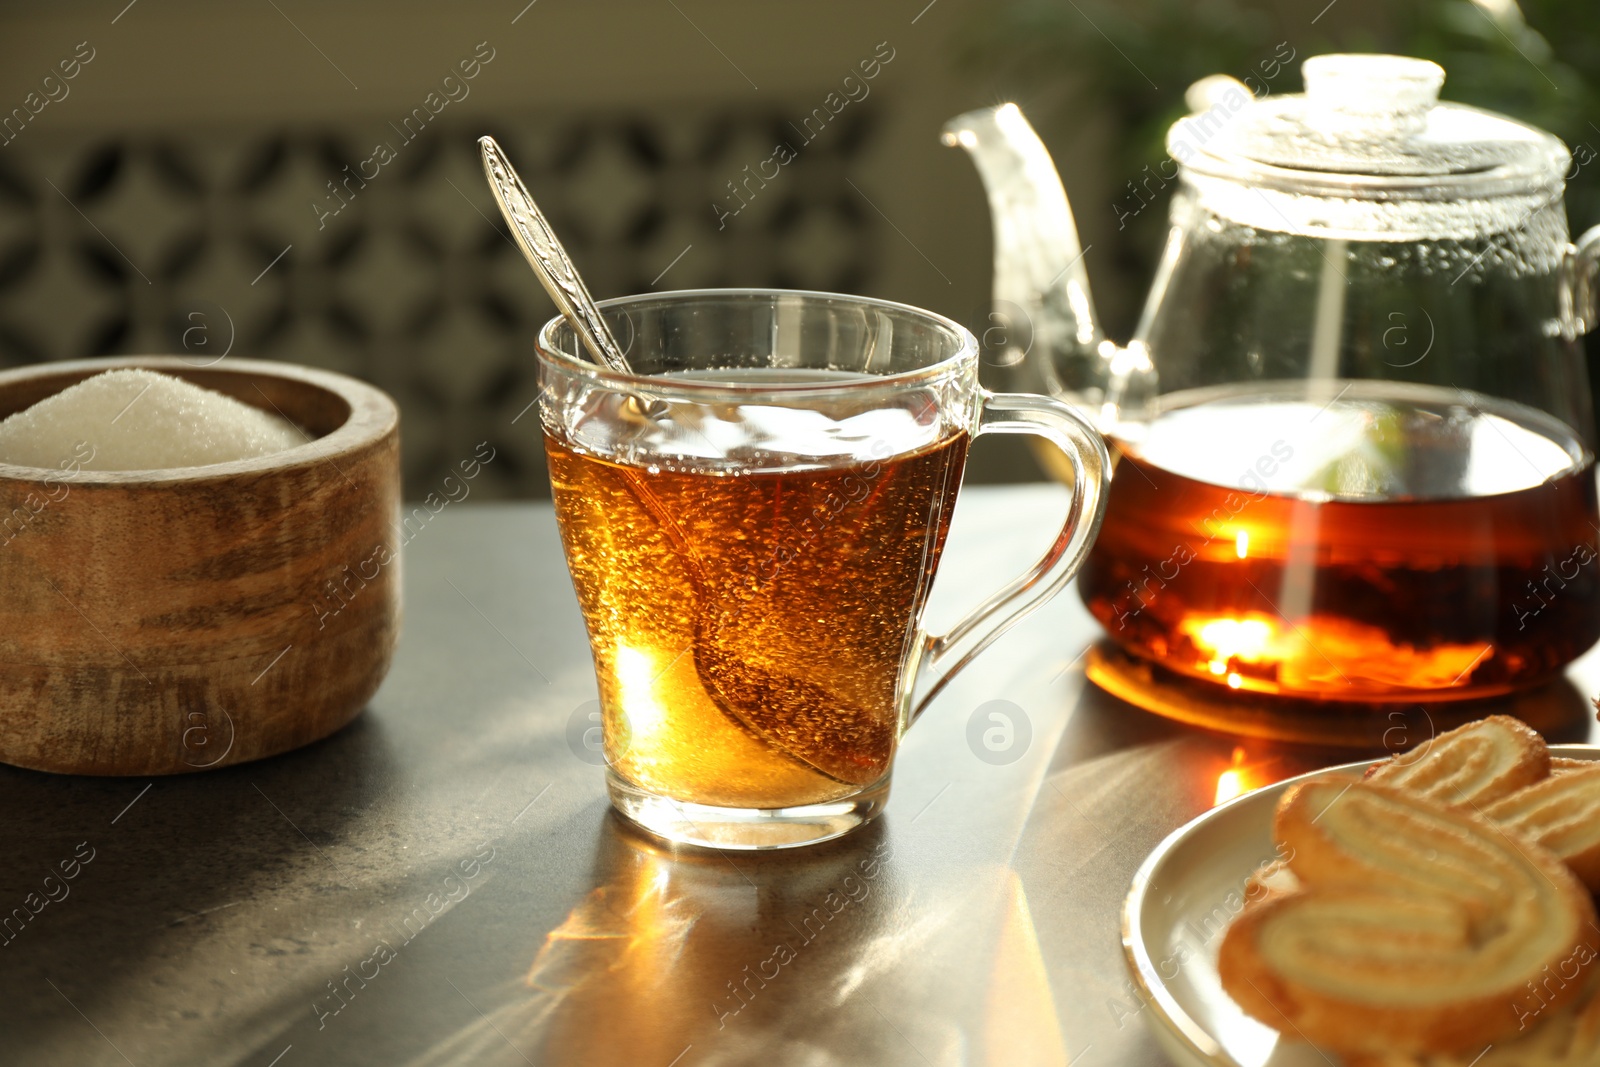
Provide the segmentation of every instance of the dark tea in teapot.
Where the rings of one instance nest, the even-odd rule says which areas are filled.
[[[1127,650],[1183,674],[1250,691],[1314,698],[1384,701],[1486,696],[1522,687],[1556,673],[1600,637],[1600,572],[1593,456],[1561,422],[1529,407],[1457,390],[1386,382],[1283,382],[1169,393],[1139,440],[1121,441],[1103,530],[1079,579],[1081,596],[1112,637]]]

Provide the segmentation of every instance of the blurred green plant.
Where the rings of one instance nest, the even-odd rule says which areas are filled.
[[[1443,97],[1498,111],[1554,132],[1571,147],[1586,146],[1591,150],[1576,152],[1578,160],[1591,159],[1600,148],[1600,130],[1594,122],[1600,115],[1600,6],[1591,0],[1525,0],[1520,7],[1515,0],[1430,0],[1396,10],[1393,49],[1436,61],[1448,71]],[[1572,175],[1568,188],[1568,210],[1575,232],[1600,222],[1600,163],[1591,162]]]

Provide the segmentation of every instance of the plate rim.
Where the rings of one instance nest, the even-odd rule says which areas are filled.
[[[1169,833],[1143,860],[1134,875],[1121,909],[1121,935],[1124,965],[1146,1008],[1154,1011],[1153,1035],[1168,1053],[1182,1052],[1189,1061],[1209,1067],[1243,1067],[1225,1052],[1206,1027],[1182,1009],[1168,991],[1145,947],[1140,915],[1150,883],[1166,859],[1202,827],[1244,805],[1264,803],[1294,785],[1320,775],[1363,770],[1392,758],[1387,756],[1318,768],[1259,788],[1208,809]],[[1553,744],[1549,746],[1550,756],[1600,761],[1600,745],[1580,744]]]

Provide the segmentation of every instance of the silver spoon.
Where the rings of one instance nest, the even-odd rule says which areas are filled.
[[[861,784],[882,774],[882,767],[867,760],[843,757],[823,747],[804,745],[800,739],[826,733],[814,719],[819,715],[844,715],[849,705],[833,693],[799,679],[779,677],[725,653],[717,640],[720,620],[711,618],[711,606],[719,602],[709,591],[701,563],[686,542],[680,546],[698,606],[693,642],[695,667],[708,693],[725,714],[797,761],[837,780]],[[633,373],[571,261],[494,138],[485,135],[479,139],[486,174],[501,211],[517,239],[518,244],[558,308],[596,361],[618,372]],[[678,528],[638,471],[624,467],[621,471],[641,502],[669,534]],[[856,711],[856,729],[872,736],[871,755],[883,755],[891,743],[885,726]],[[648,418],[667,411],[665,402],[634,398],[637,410]]]
[[[520,248],[557,307],[595,361],[619,373],[632,373],[624,354],[608,327],[575,267],[498,143],[488,135],[478,138],[485,172],[497,203]]]

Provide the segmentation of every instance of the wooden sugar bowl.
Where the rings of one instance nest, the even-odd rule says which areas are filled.
[[[401,613],[397,519],[401,497],[397,408],[385,393],[345,376],[293,365],[232,358],[202,369],[174,356],[54,362],[0,372],[0,418],[98,372],[130,366],[164,372],[288,418],[311,435],[310,442],[274,455],[200,467],[147,471],[98,471],[65,458],[57,471],[0,464],[0,761],[45,771],[102,775],[176,774],[260,759],[318,740],[348,723],[374,694],[390,665]]]

